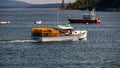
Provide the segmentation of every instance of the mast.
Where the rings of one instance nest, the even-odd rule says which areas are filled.
[[[64,9],[65,7],[65,2],[66,1],[62,0],[61,7],[61,9]]]
[[[96,15],[94,7],[91,12],[92,16],[93,16],[92,19],[95,20],[96,19]]]
[[[59,8],[59,4],[58,2],[56,7],[57,7],[56,17],[57,15],[56,19],[57,25],[59,21],[59,13],[58,15]]]

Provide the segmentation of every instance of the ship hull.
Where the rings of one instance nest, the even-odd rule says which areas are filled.
[[[91,24],[93,23],[100,24],[101,22],[101,20],[100,19],[90,20],[78,19],[68,19],[70,23],[78,23],[89,24],[87,23]]]

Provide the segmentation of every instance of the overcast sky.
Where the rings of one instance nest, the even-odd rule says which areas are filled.
[[[61,0],[17,0],[20,1],[29,3],[36,4],[41,4],[54,3],[61,3],[63,1]],[[65,0],[66,3],[77,1],[75,0]]]

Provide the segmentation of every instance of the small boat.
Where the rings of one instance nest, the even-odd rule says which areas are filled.
[[[7,21],[0,21],[0,25],[3,24],[9,24],[11,22]]]
[[[37,24],[41,24],[42,23],[41,19],[40,21],[36,21],[33,23]]]
[[[68,25],[59,25],[56,27],[52,28],[46,27],[36,28],[32,28],[32,35],[34,39],[40,42],[46,42],[61,41],[72,41],[85,40],[87,36],[87,30],[74,30],[74,28],[72,26]]]
[[[70,23],[77,23],[90,24],[94,23],[99,24],[102,22],[100,18],[96,18],[95,10],[94,9],[90,12],[92,13],[88,13],[83,15],[83,19],[79,19],[71,18],[68,19]]]

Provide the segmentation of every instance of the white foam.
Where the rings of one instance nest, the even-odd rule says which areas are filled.
[[[30,42],[38,42],[35,40],[0,40],[0,43],[17,43]]]

